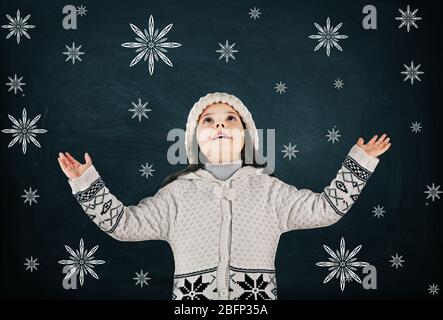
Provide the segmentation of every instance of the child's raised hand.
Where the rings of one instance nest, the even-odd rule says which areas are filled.
[[[391,143],[389,143],[390,138],[385,134],[384,134],[377,140],[378,135],[374,135],[372,139],[366,144],[364,144],[364,140],[360,137],[357,142],[357,146],[358,146],[364,150],[368,155],[375,157],[377,157],[387,151],[391,145]]]
[[[92,161],[88,153],[85,153],[84,156],[86,162],[87,163],[83,164],[80,163],[67,152],[66,151],[64,155],[61,151],[59,154],[58,161],[62,170],[68,178],[73,179],[74,179],[80,176],[92,165]]]

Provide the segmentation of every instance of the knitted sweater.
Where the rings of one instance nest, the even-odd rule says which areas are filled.
[[[212,173],[213,176],[220,180],[225,180],[227,179],[235,173],[238,169],[242,167],[242,162],[244,162],[240,159],[241,160],[235,160],[230,162],[212,163],[208,163],[204,164],[204,169]]]
[[[160,189],[152,196],[145,197],[136,205],[124,205],[108,188],[94,166],[89,167],[80,177],[69,181],[73,194],[84,211],[99,228],[115,239],[122,241],[165,240],[171,245],[175,262],[175,270],[172,288],[172,299],[249,299],[253,300],[268,299],[277,299],[277,280],[274,262],[280,235],[291,230],[325,227],[334,224],[346,214],[358,197],[380,160],[369,155],[355,144],[346,156],[333,180],[319,193],[306,189],[299,189],[265,173],[263,169],[245,165],[225,181],[217,179],[209,172],[203,169],[183,175]]]

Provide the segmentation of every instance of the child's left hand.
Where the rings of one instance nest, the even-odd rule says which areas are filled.
[[[372,139],[366,144],[364,144],[364,140],[360,137],[357,142],[357,146],[358,146],[364,150],[368,155],[375,157],[377,157],[387,151],[391,145],[391,143],[389,143],[390,138],[385,135],[387,134],[384,134],[377,140],[378,135],[374,135]]]

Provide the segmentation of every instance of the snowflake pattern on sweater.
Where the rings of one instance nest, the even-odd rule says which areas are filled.
[[[184,175],[160,189],[154,195],[144,198],[136,205],[124,205],[107,187],[94,166],[89,167],[80,177],[68,180],[73,194],[84,211],[99,228],[115,239],[122,241],[164,240],[170,244],[174,255],[175,267],[174,281],[172,287],[172,299],[268,300],[277,300],[277,285],[274,261],[279,239],[282,233],[292,230],[325,227],[334,224],[348,212],[360,194],[380,160],[371,156],[355,144],[350,150],[333,180],[319,193],[306,189],[299,189],[265,173],[259,168],[244,165],[226,180],[219,180],[203,168]]]

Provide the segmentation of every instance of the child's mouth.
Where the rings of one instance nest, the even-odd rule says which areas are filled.
[[[221,133],[217,134],[212,140],[221,139],[231,139],[233,138],[225,134]]]

